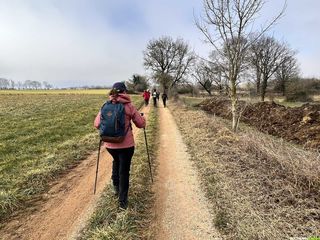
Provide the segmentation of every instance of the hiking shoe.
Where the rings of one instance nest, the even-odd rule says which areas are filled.
[[[125,210],[126,210],[128,206],[128,202],[126,201],[119,201],[119,208]]]

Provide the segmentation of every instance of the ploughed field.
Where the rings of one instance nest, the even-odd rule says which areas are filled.
[[[290,108],[277,104],[274,102],[247,103],[243,101],[239,101],[239,108],[242,113],[242,116],[240,120],[255,127],[262,132],[277,136],[298,144],[304,145],[305,147],[316,148],[316,149],[320,147],[320,105],[312,104],[305,104],[299,107]],[[204,110],[225,118],[231,119],[232,115],[231,116],[230,100],[216,97],[205,100],[198,105]]]
[[[50,181],[66,170],[74,166],[87,156],[91,151],[96,149],[98,145],[97,133],[93,126],[93,120],[102,104],[106,99],[106,89],[105,91],[85,93],[83,91],[63,92],[60,91],[55,94],[47,94],[43,91],[39,94],[21,92],[25,94],[11,94],[7,92],[0,92],[0,185],[0,223],[11,213],[20,208],[46,190]],[[135,103],[141,102],[139,96],[132,96]],[[48,93],[55,93],[49,90]]]

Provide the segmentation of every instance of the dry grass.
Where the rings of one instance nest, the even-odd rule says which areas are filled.
[[[320,95],[314,95],[313,98],[314,101],[316,101],[320,102]]]
[[[214,222],[224,235],[226,239],[289,239],[289,237],[307,237],[320,235],[320,158],[319,153],[305,150],[281,140],[244,126],[240,134],[235,134],[226,127],[232,125],[226,120],[209,115],[201,111],[175,107],[173,111],[195,163],[199,168],[208,197],[212,203],[212,207],[216,215]]]

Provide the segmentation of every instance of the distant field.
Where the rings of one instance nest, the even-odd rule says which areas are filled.
[[[0,94],[90,94],[107,95],[107,94],[109,91],[109,89],[92,89],[84,90],[86,89],[80,90],[72,89],[68,90],[70,89],[66,90],[0,90]]]
[[[98,143],[97,132],[93,127],[93,120],[102,104],[106,99],[106,89],[101,96],[94,91],[87,93],[72,91],[73,94],[46,94],[52,91],[40,92],[43,94],[26,94],[17,96],[16,94],[0,94],[0,180],[0,219],[21,205],[33,195],[41,192],[46,189],[46,184],[58,173],[74,164],[83,158],[94,149],[96,149]],[[142,99],[138,96],[133,96],[132,99],[137,107],[141,105]]]

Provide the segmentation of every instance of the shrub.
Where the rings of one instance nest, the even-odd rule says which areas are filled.
[[[311,98],[306,90],[299,90],[295,91],[288,93],[286,97],[286,101],[291,102],[298,102],[296,101],[303,102],[311,102],[312,100],[312,98]]]

